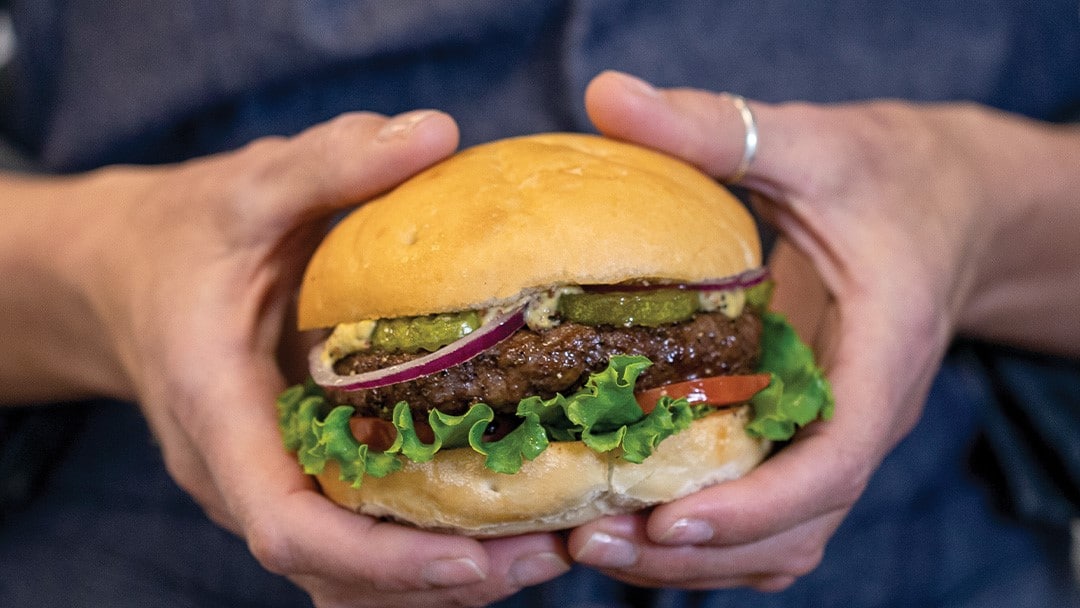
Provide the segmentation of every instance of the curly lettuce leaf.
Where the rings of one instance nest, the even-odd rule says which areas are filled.
[[[751,399],[754,415],[746,430],[751,435],[777,441],[789,440],[799,428],[817,419],[829,420],[833,414],[834,402],[831,390],[822,370],[815,364],[812,350],[800,340],[793,328],[781,314],[773,312],[763,312],[762,317],[763,324],[762,355],[758,370],[772,374],[771,384]]]
[[[651,454],[662,440],[689,426],[693,418],[690,407],[685,399],[666,399],[646,416],[633,395],[637,377],[652,363],[643,356],[616,355],[611,357],[608,368],[591,376],[584,387],[569,397],[559,395],[547,400],[531,397],[522,401],[518,408],[518,415],[534,414],[548,425],[553,439],[567,441],[580,440],[593,450],[601,453],[621,449],[623,459],[639,463]]]
[[[493,442],[482,442],[483,428],[470,434],[470,447],[486,456],[485,466],[498,473],[511,474],[518,472],[525,460],[532,460],[541,454],[548,446],[550,442],[544,429],[535,415],[527,414],[524,421],[510,433],[501,439]]]
[[[493,442],[484,441],[483,437],[489,425],[494,419],[494,412],[488,405],[480,403],[474,405],[463,415],[452,415],[436,410],[430,410],[428,420],[434,438],[431,444],[424,444],[417,436],[408,405],[403,401],[395,406],[394,423],[398,430],[398,438],[387,452],[399,452],[405,457],[415,462],[425,462],[432,459],[439,450],[468,447],[485,456],[485,465],[496,472],[515,473],[520,469],[524,461],[533,459],[547,448],[548,440],[543,428],[534,416],[525,417],[518,427],[501,439]]]
[[[356,441],[349,427],[349,420],[355,409],[347,406],[330,407],[321,388],[309,381],[305,384],[293,386],[279,395],[276,403],[279,414],[279,423],[286,449],[295,452],[305,473],[314,475],[322,472],[327,461],[332,459],[340,463],[341,477],[359,485],[357,480],[366,475],[382,477],[401,468],[401,462],[391,453],[371,452],[367,446]]]
[[[485,465],[491,470],[510,475],[543,452],[552,441],[581,441],[599,453],[619,450],[623,459],[640,464],[664,439],[689,427],[694,417],[703,414],[682,399],[662,398],[653,411],[646,415],[634,399],[635,380],[651,363],[646,357],[615,355],[605,370],[592,375],[580,390],[569,396],[559,394],[547,400],[532,396],[519,402],[516,414],[523,420],[516,429],[498,441],[484,441],[483,436],[495,414],[487,404],[475,404],[464,414],[455,416],[432,410],[428,418],[435,439],[428,445],[417,434],[406,402],[396,404],[392,420],[398,431],[394,444],[384,452],[373,451],[355,440],[348,425],[354,408],[329,404],[321,388],[311,382],[286,389],[278,398],[279,422],[286,448],[295,452],[306,474],[321,474],[328,459],[339,463],[342,480],[358,488],[365,475],[381,477],[402,468],[404,460],[427,462],[441,449],[469,447],[485,457]],[[834,405],[832,393],[822,371],[815,365],[812,353],[781,314],[763,311],[763,345],[759,370],[772,374],[771,384],[751,399],[753,414],[747,433],[779,442],[792,438],[797,429],[817,419],[831,419]],[[762,284],[751,304],[766,308],[772,284]]]
[[[626,427],[627,431],[622,437],[623,460],[639,464],[652,454],[662,440],[689,427],[696,417],[686,399],[672,399],[666,396],[661,398],[661,402],[642,420]]]
[[[590,377],[583,388],[569,396],[557,395],[547,401],[533,396],[520,402],[516,413],[523,420],[513,431],[497,441],[484,441],[483,435],[495,414],[487,404],[475,404],[464,414],[455,416],[432,410],[428,418],[434,437],[432,443],[424,443],[417,435],[407,403],[396,404],[392,419],[399,433],[392,446],[384,452],[375,452],[355,440],[347,422],[354,410],[347,406],[331,407],[321,389],[312,383],[291,387],[278,398],[279,421],[287,450],[296,451],[306,473],[321,473],[329,459],[340,464],[341,479],[359,488],[364,475],[384,476],[400,468],[404,459],[420,462],[430,460],[441,449],[468,446],[485,457],[485,466],[497,472],[510,474],[518,472],[525,460],[535,459],[553,441],[581,440],[599,453],[621,448],[623,459],[641,463],[663,439],[689,426],[693,415],[685,399],[666,399],[646,416],[632,395],[637,377],[650,363],[645,357],[612,356],[607,369]]]

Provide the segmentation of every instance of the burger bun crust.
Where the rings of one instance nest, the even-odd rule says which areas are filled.
[[[318,329],[351,322],[485,308],[559,285],[609,284],[644,279],[678,282],[708,281],[761,267],[761,244],[752,215],[728,190],[690,164],[656,151],[593,135],[554,133],[505,139],[469,148],[431,167],[344,217],[327,235],[308,264],[298,298],[299,329]],[[609,514],[624,513],[676,499],[716,483],[742,476],[763,459],[770,445],[745,433],[749,406],[712,413],[663,441],[643,464],[628,463],[616,453],[597,454],[580,442],[555,442],[513,476],[485,469],[483,456],[470,449],[441,450],[427,463],[405,462],[402,469],[383,478],[365,477],[358,489],[340,480],[337,464],[330,460],[318,478],[324,493],[342,506],[371,516],[404,521],[422,528],[485,537],[570,528]]]
[[[484,308],[527,292],[561,284],[612,284],[632,279],[659,279],[688,282],[722,278],[761,267],[761,247],[756,225],[744,205],[716,181],[685,162],[645,148],[593,135],[554,133],[505,139],[469,148],[420,173],[387,194],[358,208],[337,224],[320,245],[307,267],[298,299],[299,329],[315,329],[350,322]]]
[[[520,472],[510,475],[493,472],[483,466],[484,457],[468,448],[439,451],[431,462],[419,463],[407,462],[402,469],[384,478],[365,477],[358,489],[339,479],[339,469],[332,460],[317,478],[326,497],[358,513],[405,522],[420,528],[484,538],[572,528],[602,516],[636,511],[651,505],[669,502],[720,482],[741,477],[763,460],[770,446],[768,441],[749,437],[744,428],[749,418],[749,405],[715,412],[695,421],[689,428],[662,441],[654,453],[641,464],[626,462],[613,453],[596,453],[580,442],[554,442],[534,460],[525,462]]]

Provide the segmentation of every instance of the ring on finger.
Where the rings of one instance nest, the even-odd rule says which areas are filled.
[[[744,124],[745,134],[743,153],[739,163],[735,170],[725,181],[730,184],[736,184],[746,176],[755,158],[759,141],[757,123],[754,115],[745,98],[739,95],[731,94],[724,94],[732,102]]]

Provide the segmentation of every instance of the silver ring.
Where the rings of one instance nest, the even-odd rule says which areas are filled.
[[[747,174],[755,157],[758,144],[758,131],[755,117],[744,97],[732,94],[726,94],[730,99],[739,113],[745,128],[745,135],[743,155],[735,171],[726,179],[727,183],[733,184],[738,182]]]

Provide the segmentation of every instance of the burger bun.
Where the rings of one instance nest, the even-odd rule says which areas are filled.
[[[357,489],[340,480],[337,464],[330,460],[318,479],[324,493],[338,504],[367,515],[403,521],[416,527],[477,537],[492,537],[571,528],[603,516],[636,511],[648,506],[675,500],[714,484],[743,476],[764,458],[770,446],[768,441],[750,437],[744,430],[749,414],[749,406],[717,411],[694,422],[689,428],[663,441],[649,458],[640,464],[624,461],[615,453],[596,453],[581,442],[554,442],[534,460],[525,462],[520,472],[509,476],[484,468],[482,456],[468,448],[438,451],[433,460],[423,463],[406,462],[403,469],[383,478],[365,477]]]

